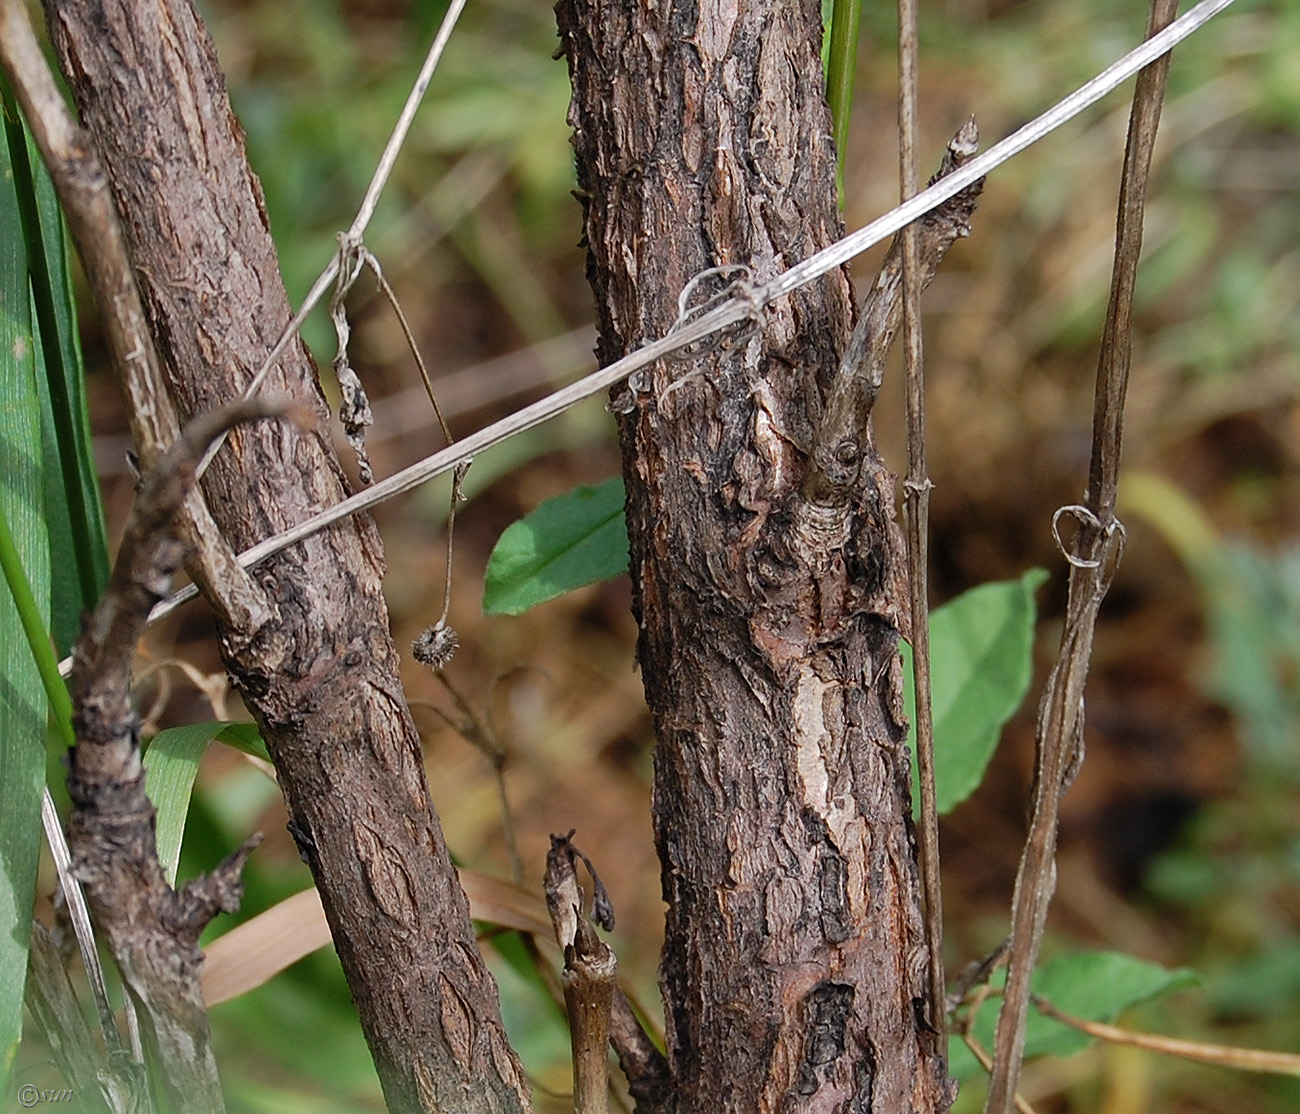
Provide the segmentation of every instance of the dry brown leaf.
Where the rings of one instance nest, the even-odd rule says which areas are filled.
[[[205,949],[202,988],[206,1004],[210,1007],[255,989],[300,959],[331,942],[331,938],[317,889],[311,888],[295,894],[216,939]],[[549,939],[551,927],[541,898],[513,884],[463,869],[459,877],[470,902],[472,918],[535,935],[542,939]]]

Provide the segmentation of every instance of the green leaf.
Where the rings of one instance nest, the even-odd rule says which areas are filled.
[[[863,0],[832,0],[832,12],[828,37],[826,68],[826,82],[827,98],[832,117],[832,134],[837,148],[837,180],[842,204],[843,172],[849,136],[849,126],[855,82],[860,18]]]
[[[1033,594],[1048,576],[1044,569],[1029,569],[1019,579],[982,585],[930,613],[930,635],[937,808],[945,814],[975,791],[998,743],[1002,728],[1021,705],[1032,677],[1032,654],[1036,608]],[[903,643],[906,711],[910,722],[916,721],[911,647]],[[915,771],[915,728],[908,730]]]
[[[541,975],[537,961],[517,932],[501,932],[490,936],[490,947],[484,949],[484,956],[498,984],[503,1021],[512,1044],[523,1062],[529,1076],[556,1087],[563,1086],[571,1070],[569,1030],[563,1009],[557,1006]]]
[[[4,1092],[21,1033],[24,985],[40,843],[40,806],[44,783],[47,698],[30,646],[29,629],[38,636],[49,628],[50,558],[43,509],[41,426],[27,268],[8,139],[0,143],[0,389],[4,401],[0,408],[0,518],[6,587],[0,587],[0,767],[0,1093]],[[28,615],[26,626],[19,608],[20,598]]]
[[[35,324],[34,339],[43,441],[42,465],[45,511],[51,550],[63,556],[52,568],[53,632],[61,653],[68,653],[80,629],[81,614],[94,608],[107,583],[109,571],[106,536],[99,484],[93,459],[74,296],[64,226],[53,185],[12,102],[5,93],[5,124],[18,216],[26,259]]]
[[[1058,956],[1036,972],[1032,981],[1033,991],[1061,1011],[1088,1020],[1111,1022],[1123,1009],[1161,994],[1195,985],[1199,980],[1194,972],[1185,968],[1172,970],[1121,953],[1105,952],[1077,952]],[[1030,1016],[1026,1040],[1026,1054],[1067,1056],[1083,1050],[1092,1043],[1093,1038],[1036,1012]]]
[[[182,841],[194,781],[201,759],[209,744],[217,737],[246,752],[265,758],[266,751],[254,724],[213,721],[175,727],[160,732],[149,744],[143,760],[147,772],[146,791],[157,811],[156,830],[157,852],[168,882],[174,886]]]
[[[508,527],[498,541],[488,562],[483,605],[487,614],[517,614],[576,588],[626,573],[628,564],[628,545],[623,515],[624,493],[621,479],[615,477],[595,487],[581,487],[540,504],[533,512]]]
[[[217,737],[218,741],[230,746],[248,755],[270,763],[272,761],[256,724],[245,721],[232,721],[226,723]]]
[[[1033,973],[1032,991],[1059,1010],[1082,1019],[1110,1023],[1126,1008],[1143,1001],[1196,984],[1199,976],[1187,969],[1170,970],[1117,952],[1073,952],[1060,955]],[[1026,1029],[1025,1058],[1047,1055],[1068,1056],[1087,1048],[1096,1039],[1031,1010]],[[950,1039],[950,1071],[959,1078],[977,1078],[983,1072],[959,1036]],[[975,1036],[987,1050],[993,1047],[996,1022],[996,1002],[989,1001],[981,1011],[975,1026]],[[999,986],[1005,979],[1001,971],[994,981]]]

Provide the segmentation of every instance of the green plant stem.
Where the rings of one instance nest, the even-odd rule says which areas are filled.
[[[56,725],[66,745],[70,748],[76,743],[72,727],[72,708],[69,694],[59,673],[57,659],[29,581],[14,543],[3,507],[0,505],[0,564],[12,595],[35,662],[39,672]]]
[[[843,176],[856,71],[856,65],[862,0],[834,0],[830,34],[830,48],[826,80],[828,101],[832,118],[832,133],[837,152],[837,185],[843,207]]]

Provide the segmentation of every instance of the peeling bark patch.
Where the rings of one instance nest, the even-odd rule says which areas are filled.
[[[799,787],[800,804],[824,823],[829,845],[845,867],[846,874],[839,892],[846,896],[836,902],[848,924],[852,923],[851,904],[864,896],[864,886],[847,874],[848,864],[865,862],[870,845],[870,833],[856,803],[843,784],[836,753],[845,728],[839,702],[842,697],[837,685],[822,680],[811,665],[800,666],[793,711],[797,769],[801,783]]]
[[[440,997],[439,1006],[444,1038],[457,1063],[463,1066],[472,1063],[473,1040],[473,1020],[459,991],[451,981],[444,977],[440,981]]]
[[[841,270],[768,306],[761,330],[743,342],[655,368],[648,390],[619,407],[638,654],[656,732],[654,815],[667,911],[661,973],[675,1109],[687,1114],[719,1110],[795,1114],[865,1114],[878,1097],[881,1112],[932,1111],[925,1051],[896,1005],[915,993],[893,957],[910,949],[920,922],[892,905],[916,901],[903,808],[891,764],[897,740],[880,691],[905,600],[889,479],[862,422],[835,429],[827,450],[846,486],[832,511],[804,502],[801,483],[824,424],[823,393],[848,343],[853,312],[847,271]],[[816,0],[782,4],[711,0],[634,4],[611,0],[559,0],[560,28],[575,87],[571,115],[603,364],[674,324],[682,290],[709,267],[745,263],[760,282],[830,242],[839,229],[834,162],[817,49],[822,34]],[[898,877],[882,875],[882,862],[897,854]]]
[[[801,1096],[813,1095],[833,1072],[834,1066],[844,1052],[846,1023],[854,1001],[854,988],[848,985],[824,982],[817,985],[805,998],[802,1005],[805,1034],[803,1056],[792,1092]]]
[[[768,935],[782,942],[791,935],[803,916],[805,904],[803,890],[799,883],[792,878],[777,877],[769,881],[764,891],[764,928]]]

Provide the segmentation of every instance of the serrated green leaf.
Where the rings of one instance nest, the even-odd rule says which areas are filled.
[[[535,510],[503,531],[488,562],[483,605],[487,614],[516,614],[576,588],[627,572],[628,546],[623,514],[624,494],[621,478],[613,478],[595,487],[581,486],[568,493],[543,502]]]
[[[202,756],[211,742],[218,738],[247,753],[266,758],[266,751],[255,726],[251,724],[220,721],[213,721],[174,727],[160,732],[149,744],[143,759],[147,774],[146,791],[157,812],[156,827],[157,852],[168,882],[174,885],[184,831],[193,785]]]
[[[1029,569],[1019,579],[980,585],[930,613],[932,709],[934,726],[937,808],[941,814],[948,812],[972,793],[983,777],[1005,724],[1022,704],[1032,676],[1033,635],[1036,618],[1034,593],[1048,575],[1043,569]],[[910,724],[915,722],[915,707],[911,647],[901,644],[905,675],[905,705]],[[909,742],[915,771],[915,732],[909,728]]]
[[[49,629],[50,559],[43,512],[41,429],[27,268],[7,134],[0,144],[0,386],[5,405],[0,406],[0,517],[3,521],[5,586],[0,587],[0,823],[0,1093],[4,1092],[21,1033],[24,985],[40,842],[41,793],[44,785],[47,700],[15,596],[24,594],[31,627]]]
[[[1119,952],[1073,952],[1060,955],[1034,972],[1031,990],[1062,1012],[1090,1021],[1112,1022],[1123,1010],[1159,995],[1195,985],[1200,980],[1193,970],[1181,969],[1170,970]],[[1031,1010],[1026,1027],[1025,1058],[1047,1055],[1070,1056],[1086,1048],[1096,1039]],[[959,1037],[950,1039],[950,1071],[960,1079],[976,1077],[984,1073]],[[976,1021],[975,1037],[987,1050],[993,1047],[997,1011],[993,1002],[986,1004]],[[1000,986],[1005,977],[1001,971],[993,982]]]

